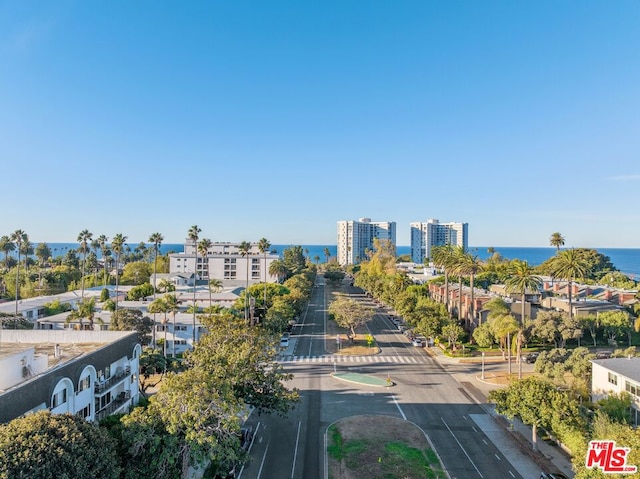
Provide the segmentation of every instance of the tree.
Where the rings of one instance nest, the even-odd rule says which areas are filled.
[[[456,349],[457,342],[464,336],[465,332],[463,328],[457,324],[451,322],[442,327],[442,334],[446,337],[448,342],[449,348]]]
[[[552,276],[558,278],[563,279],[568,281],[568,290],[569,316],[573,317],[572,296],[572,283],[577,279],[582,279],[588,274],[589,270],[588,264],[576,249],[571,249],[562,251],[557,253],[552,262]]]
[[[80,245],[79,249],[83,256],[82,265],[81,288],[81,297],[84,298],[84,281],[85,271],[86,257],[89,250],[89,242],[91,241],[93,234],[86,229],[83,229],[78,235],[77,240]]]
[[[0,425],[0,478],[24,478],[28,477],[39,478],[90,478],[115,479],[119,478],[120,470],[116,457],[115,443],[107,433],[96,425],[74,415],[66,414],[52,414],[47,411],[40,411],[15,419],[5,425]]]
[[[148,297],[153,295],[154,291],[153,286],[149,283],[145,283],[132,287],[127,294],[127,300],[132,301],[136,301],[143,300]]]
[[[554,400],[559,393],[553,385],[536,377],[530,377],[514,382],[504,389],[492,390],[489,394],[489,400],[495,403],[497,412],[510,418],[517,417],[526,425],[532,426],[532,440],[533,450],[537,451],[537,431],[538,427],[550,428],[556,402]]]
[[[264,303],[266,308],[267,284],[267,254],[272,244],[267,239],[263,237],[258,241],[258,247],[259,251],[263,254],[264,258],[263,272],[264,278]]]
[[[79,321],[80,329],[83,329],[83,319],[87,319],[89,322],[89,329],[92,330],[94,329],[94,323],[96,310],[95,309],[95,298],[91,298],[87,299],[78,301],[77,309],[71,312],[67,317],[65,321],[67,324],[74,321]],[[98,323],[103,324],[102,320],[98,318]]]
[[[108,254],[109,250],[107,242],[108,242],[108,238],[103,234],[98,237],[97,240],[101,250],[101,255],[103,263],[104,271],[104,286],[106,286],[107,282],[108,275],[107,270],[108,260]]]
[[[196,294],[198,275],[198,246],[199,234],[201,230],[197,225],[193,225],[188,231],[187,238],[193,242],[195,257],[194,274],[193,297],[193,304],[194,306],[192,326],[193,327],[192,336],[193,345],[195,348],[196,338],[196,315],[195,311],[196,305]]]
[[[630,342],[631,338],[632,326],[631,320],[627,312],[623,311],[607,311],[599,313],[598,318],[600,324],[604,329],[608,337],[609,344],[616,345],[617,337],[622,334],[629,334],[629,346],[631,346]]]
[[[157,260],[159,252],[159,249],[164,239],[160,233],[157,232],[150,235],[148,241],[153,244],[154,248],[154,268],[153,273],[154,277],[153,282],[153,286],[154,290],[153,297],[154,301],[156,299],[157,283]],[[154,337],[153,339],[155,348],[155,317],[154,320]]]
[[[120,280],[121,284],[139,285],[150,281],[150,266],[147,262],[141,261],[134,261],[124,265],[122,276]]]
[[[148,312],[154,314],[160,313],[164,314],[164,318],[162,322],[164,331],[163,352],[165,359],[167,355],[167,325],[168,321],[167,318],[167,314],[169,311],[169,307],[163,296],[154,300],[149,305],[147,309]],[[153,344],[154,348],[156,347],[155,332],[155,323],[154,325]]]
[[[432,262],[436,268],[443,270],[445,279],[445,294],[447,311],[450,311],[449,300],[449,275],[453,266],[453,247],[448,244],[446,245],[436,246],[432,248],[431,255]]]
[[[153,324],[152,320],[148,316],[144,316],[141,310],[125,308],[121,308],[112,314],[109,329],[119,331],[130,331],[135,330],[138,334],[138,341],[143,345],[147,345],[149,342],[149,337]]]
[[[356,328],[365,324],[371,320],[375,314],[375,310],[372,308],[352,299],[342,297],[335,300],[329,305],[329,311],[338,325],[345,328],[349,329],[351,333],[351,337],[356,338]]]
[[[249,308],[250,298],[248,293],[249,283],[249,258],[248,258],[251,248],[251,244],[246,241],[242,241],[239,246],[238,249],[242,257],[245,258],[246,266],[246,283],[244,301],[244,311],[245,321],[249,322]]]
[[[35,254],[38,259],[41,266],[44,267],[48,261],[52,256],[50,247],[46,243],[42,242],[44,243],[39,243],[35,249]]]
[[[12,241],[10,237],[4,234],[0,239],[0,249],[4,254],[4,263],[5,269],[9,269],[9,265],[8,258],[10,253],[15,250],[15,245]]]
[[[331,253],[328,247],[325,247],[323,251],[323,253],[326,259],[326,263],[330,262],[329,261],[330,256],[331,258]]]
[[[26,233],[18,228],[11,236],[11,241],[15,244],[18,253],[18,257],[16,271],[16,275],[15,302],[15,313],[16,319],[18,316],[18,301],[20,294],[19,276],[20,262],[20,258],[22,250],[22,246],[25,241],[28,241],[28,237]]]
[[[221,280],[213,278],[215,279],[209,279],[208,285],[209,295],[210,303],[209,301],[210,309],[213,305],[212,298],[212,292],[214,292],[218,293],[218,292],[222,291],[223,286],[223,282]]]
[[[474,277],[483,270],[483,265],[478,256],[473,254],[461,247],[460,247],[457,258],[458,264],[458,270],[461,274],[470,278],[470,302],[471,324],[468,325],[469,329],[475,324],[474,297]],[[462,292],[460,292],[460,301],[462,298]],[[467,323],[467,318],[465,318],[465,323]]]
[[[115,273],[116,271],[116,287],[115,304],[116,312],[118,308],[119,292],[119,281],[120,259],[127,237],[118,232],[114,237],[111,243],[111,248],[116,256]]]
[[[279,260],[274,260],[276,261],[272,261],[269,267],[269,274],[277,277],[280,283],[288,274],[288,270],[286,266],[283,261]]]
[[[563,236],[558,232],[555,232],[551,234],[549,242],[552,247],[556,247],[557,251],[558,253],[560,249],[560,247],[564,246],[565,242],[565,240]]]

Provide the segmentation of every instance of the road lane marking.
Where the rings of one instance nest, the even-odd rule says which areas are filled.
[[[400,406],[394,395],[391,395],[392,398],[401,415],[404,420],[407,420],[406,416]]]
[[[463,452],[475,469],[481,478],[483,478],[483,476],[471,458],[458,439],[452,431],[444,419],[441,416],[441,419],[445,426],[452,436]]]
[[[488,444],[485,439],[482,439],[482,441],[485,445],[489,445]]]
[[[262,460],[260,466],[257,476],[258,479],[262,476],[261,475],[264,464],[268,450],[270,442],[268,442],[264,452]]]
[[[473,431],[477,433],[478,432],[476,428],[473,426],[472,427]]]
[[[293,462],[292,466],[291,475],[291,479],[295,478],[294,477],[294,474],[296,462],[299,443],[301,425],[301,421],[299,421],[296,439]]]
[[[494,456],[499,460],[501,460],[499,456],[498,455],[494,453]]]
[[[516,476],[509,470],[510,471],[508,471],[511,476],[515,479]]]

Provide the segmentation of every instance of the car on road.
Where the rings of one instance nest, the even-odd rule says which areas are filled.
[[[608,359],[612,357],[612,351],[600,351],[596,352],[596,359]]]
[[[412,345],[416,347],[423,347],[423,342],[422,340],[418,338],[414,338],[412,341]]]
[[[284,333],[281,338],[280,341],[280,347],[283,348],[287,348],[289,345],[290,333]]]
[[[542,472],[540,478],[541,479],[568,479],[568,477],[562,473],[557,472],[551,473],[546,473]]]
[[[531,352],[533,353],[529,353],[522,356],[522,360],[526,363],[531,364],[535,363],[538,357],[539,357],[539,353],[535,352]]]

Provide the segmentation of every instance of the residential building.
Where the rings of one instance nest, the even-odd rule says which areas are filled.
[[[385,222],[372,222],[370,218],[361,218],[358,220],[348,220],[338,221],[337,226],[337,260],[340,265],[356,264],[367,259],[367,252],[374,249],[374,239],[389,241],[395,248],[396,244],[396,223],[387,221]]]
[[[591,389],[592,401],[595,402],[606,397],[612,393],[618,394],[625,392],[629,394],[632,400],[632,409],[631,413],[632,423],[637,427],[640,419],[640,357],[629,357],[627,358],[612,358],[608,359],[592,360],[592,376]]]
[[[273,261],[279,260],[279,256],[275,253],[267,252],[266,256],[258,249],[258,243],[252,243],[248,254],[244,257],[240,251],[240,243],[229,243],[217,242],[212,244],[205,256],[197,252],[197,267],[196,263],[196,246],[194,241],[187,239],[185,243],[184,252],[170,254],[170,274],[191,274],[195,272],[198,280],[206,280],[217,279],[223,281],[248,281],[252,284],[265,281],[265,274],[267,282],[277,282],[277,276],[269,274],[269,268]]]
[[[414,263],[423,264],[426,259],[431,259],[431,251],[434,246],[441,246],[445,245],[468,247],[468,224],[451,222],[449,223],[440,223],[438,219],[430,219],[426,222],[415,222],[410,224],[411,232],[411,259]]]
[[[5,423],[17,417],[43,409],[48,409],[53,413],[69,413],[78,415],[90,421],[98,421],[109,415],[127,411],[139,401],[138,373],[141,350],[136,332],[104,331],[42,330],[3,330],[0,347],[0,422]]]

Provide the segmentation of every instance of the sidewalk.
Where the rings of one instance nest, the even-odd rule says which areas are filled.
[[[531,439],[532,435],[531,428],[515,418],[511,421],[497,413],[493,405],[486,400],[490,390],[504,387],[481,379],[480,374],[473,371],[456,371],[451,373],[485,411],[488,416],[476,415],[472,418],[524,478],[539,478],[540,472],[560,472],[569,477],[574,476],[569,456],[557,446],[548,443],[539,437],[537,442],[538,452],[533,452]],[[454,366],[464,366],[459,359],[446,356],[439,347],[426,348],[426,352],[446,369],[450,369]],[[493,418],[491,422],[488,417]]]

